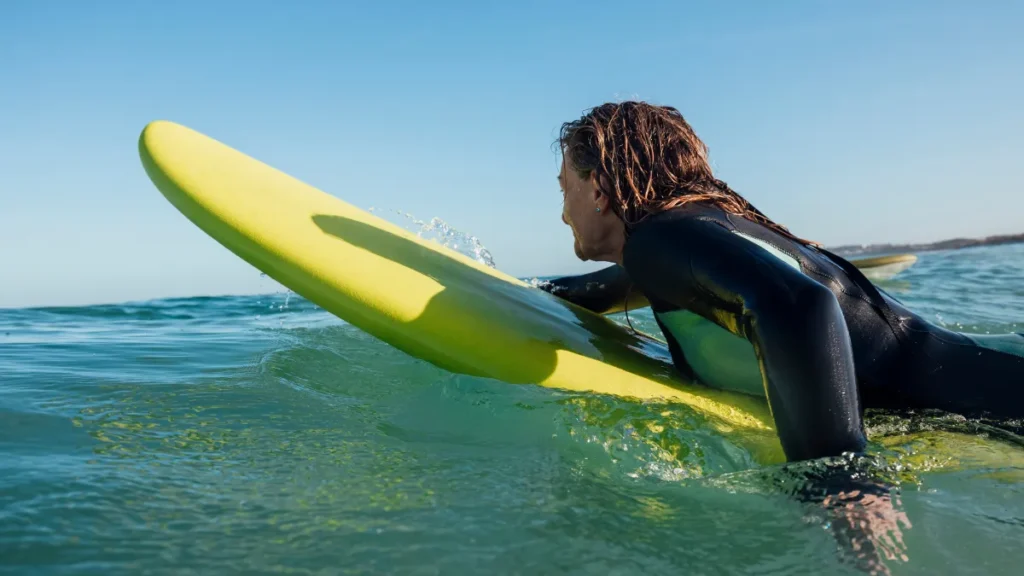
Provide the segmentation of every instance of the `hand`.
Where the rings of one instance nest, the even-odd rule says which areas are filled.
[[[901,526],[909,530],[912,526],[907,515],[897,509],[890,493],[865,493],[859,490],[854,489],[827,496],[821,504],[835,517],[834,523],[837,536],[841,535],[846,542],[848,550],[854,554],[856,563],[871,574],[890,574],[888,567],[882,561],[883,554],[886,560],[908,562]]]

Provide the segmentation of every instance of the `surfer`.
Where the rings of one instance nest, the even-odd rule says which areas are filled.
[[[577,258],[614,264],[595,273],[555,279],[544,289],[598,313],[611,313],[649,303],[677,367],[685,376],[708,384],[731,368],[737,357],[727,354],[693,363],[686,356],[693,321],[704,322],[724,338],[749,342],[786,457],[792,461],[862,452],[867,444],[862,419],[863,408],[938,409],[968,416],[1024,417],[1024,356],[1006,350],[1015,345],[1024,353],[1024,338],[1014,334],[987,346],[984,339],[953,332],[927,322],[874,285],[852,264],[772,221],[712,173],[704,144],[677,109],[636,102],[605,104],[562,126],[559,141],[564,161],[558,177],[563,195],[563,221],[572,228]],[[702,340],[704,350],[714,341]]]

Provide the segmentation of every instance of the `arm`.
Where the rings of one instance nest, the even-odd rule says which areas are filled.
[[[787,459],[798,460],[837,455],[844,451],[861,452],[866,444],[861,422],[851,346],[844,318],[835,298],[829,290],[756,245],[712,222],[690,220],[657,223],[639,229],[626,245],[625,264],[632,278],[654,298],[689,308],[752,342],[761,370],[764,387]],[[871,472],[843,459],[787,468],[798,475],[790,485],[797,500],[823,507],[833,535],[853,565],[870,574],[888,574],[884,559],[904,556],[900,524],[911,527],[905,515],[894,507],[889,486],[872,478]]]
[[[561,277],[539,287],[572,303],[599,314],[610,314],[623,311],[627,306],[630,311],[650,305],[643,294],[633,288],[633,283],[621,267],[614,265],[598,271],[582,275]]]
[[[624,265],[631,278],[652,298],[698,313],[752,343],[761,369],[764,388],[782,445],[788,460],[802,460],[862,451],[866,443],[862,425],[851,344],[845,321],[835,296],[825,287],[749,241],[713,222],[691,219],[653,221],[636,229],[625,248]]]

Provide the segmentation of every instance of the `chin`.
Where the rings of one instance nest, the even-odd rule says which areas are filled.
[[[583,261],[587,261],[588,259],[584,252],[583,252],[582,248],[577,241],[574,245],[574,250],[575,254],[579,260]]]

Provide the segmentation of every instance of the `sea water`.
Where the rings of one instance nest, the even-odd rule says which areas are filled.
[[[792,469],[752,467],[735,446],[696,425],[685,407],[643,404],[456,375],[411,357],[286,292],[255,296],[178,299],[83,307],[0,310],[0,574],[854,574],[859,573],[817,505],[793,498]],[[900,481],[880,543],[892,574],[1019,574],[1024,555],[1024,481],[1013,463],[945,472],[928,465],[930,455],[881,452],[880,465]],[[1024,331],[1024,245],[922,254],[917,265],[883,286],[926,317],[954,329],[983,333]],[[629,318],[640,329],[657,330],[647,312],[635,311]],[[875,428],[894,425],[888,414],[868,419]],[[463,249],[487,260],[471,240]]]

